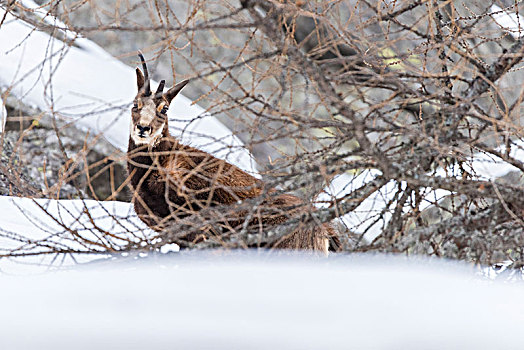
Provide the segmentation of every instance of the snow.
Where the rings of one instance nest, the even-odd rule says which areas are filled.
[[[492,5],[490,12],[495,13],[492,17],[498,25],[502,27],[506,31],[516,39],[520,39],[523,35],[524,27],[524,17],[516,13],[511,11],[503,10],[497,5]]]
[[[367,229],[371,222],[385,207],[391,192],[395,186],[393,182],[389,182],[381,189],[367,198],[354,210],[338,218],[345,226],[353,232],[361,234],[367,230],[366,239],[371,240],[378,236],[382,230],[382,222],[378,222],[372,225],[371,228]],[[318,207],[328,207],[330,202],[334,201],[337,198],[343,198],[372,180],[381,173],[376,170],[367,170],[356,174],[352,174],[344,173],[335,177],[327,188],[317,197],[317,201],[324,202]],[[385,213],[384,219],[387,221],[390,217],[389,213]]]
[[[136,75],[133,68],[124,64],[113,57],[96,44],[69,31],[64,33],[69,39],[76,38],[72,46],[41,31],[36,30],[31,26],[8,13],[0,31],[0,40],[2,47],[0,54],[0,89],[12,88],[11,93],[28,104],[66,120],[74,120],[76,125],[97,134],[102,133],[107,140],[122,151],[126,151],[129,132],[131,103],[136,93]],[[254,161],[239,139],[227,128],[203,109],[184,96],[180,95],[175,98],[168,112],[172,134],[179,137],[185,142],[209,152],[238,166],[252,173],[256,172]],[[36,14],[43,18],[46,22],[64,27],[61,23],[41,10],[36,10]],[[25,0],[22,4],[33,9],[39,7],[34,2]],[[6,11],[0,8],[0,19]],[[152,88],[156,88],[157,83],[152,80]]]
[[[523,285],[482,281],[472,270],[464,265],[424,259],[406,260],[389,256],[337,256],[328,259],[296,254],[289,255],[260,253],[226,254],[194,252],[139,260],[125,259],[107,264],[92,263],[83,268],[29,277],[0,276],[2,347],[6,349],[94,349],[98,348],[157,349],[471,349],[521,349],[524,335],[521,329],[524,319]]]
[[[393,199],[398,186],[395,181],[390,181],[377,191],[364,200],[355,210],[338,218],[341,222],[353,232],[359,234],[365,233],[364,240],[371,241],[380,234],[391,216],[389,210],[384,210],[389,202]],[[335,177],[328,187],[317,198],[318,202],[325,202],[316,206],[327,207],[326,202],[332,201],[336,198],[342,198],[368,183],[381,173],[377,170],[366,170],[355,174],[344,173]],[[493,181],[511,172],[520,170],[507,162],[497,157],[482,153],[477,153],[470,164],[464,164],[464,168],[477,176],[480,180]],[[419,209],[424,210],[452,193],[441,189],[434,190],[427,187],[425,195]],[[518,160],[524,160],[524,144],[518,140],[509,155]],[[440,168],[436,172],[435,176],[448,177],[453,175]],[[382,220],[374,222],[382,213]],[[502,147],[497,151],[504,152]],[[401,185],[405,188],[405,182]]]
[[[126,238],[136,242],[139,238],[150,237],[154,234],[135,214],[130,203],[118,202],[100,202],[92,200],[60,200],[24,198],[4,196],[0,196],[0,211],[1,215],[0,238],[0,256],[11,251],[28,253],[45,252],[44,246],[83,251],[87,249],[76,237],[80,236],[98,242],[107,242],[108,238],[104,237],[103,231],[110,232],[113,237],[112,241],[123,245]],[[13,259],[0,259],[0,272],[22,274],[39,272],[55,265],[68,266],[80,261],[84,262],[97,258],[96,254],[82,257],[77,254],[75,256],[65,255],[59,259],[66,259],[53,262],[56,258],[55,254],[43,254],[42,256],[30,258],[26,257]],[[69,231],[76,231],[74,235]]]
[[[394,197],[398,187],[396,181],[389,181],[381,188],[372,194],[367,198],[354,210],[336,219],[343,224],[352,232],[358,234],[364,234],[364,240],[369,242],[376,238],[382,231],[391,217],[390,210],[385,210],[386,206]],[[356,174],[343,173],[335,177],[328,187],[317,197],[318,207],[328,207],[329,202],[337,198],[343,198],[359,188],[370,182],[381,173],[377,170],[372,169],[363,171]],[[419,208],[423,210],[436,203],[451,192],[439,189],[434,190],[428,188],[427,193]],[[405,190],[406,186],[406,182],[402,182],[402,189]],[[442,171],[437,174],[444,177],[445,173]]]
[[[7,121],[7,111],[5,107],[5,103],[3,101],[1,97],[0,99],[0,134],[3,133],[3,132],[5,128],[5,124]]]

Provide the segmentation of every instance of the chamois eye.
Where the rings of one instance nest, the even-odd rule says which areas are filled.
[[[134,102],[133,109],[136,109],[134,110],[138,109],[138,103],[136,102]]]
[[[168,109],[167,107],[163,107],[160,113],[162,114],[166,114]]]

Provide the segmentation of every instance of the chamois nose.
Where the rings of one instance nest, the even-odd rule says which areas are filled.
[[[139,124],[137,124],[137,127],[139,131],[139,135],[140,137],[144,137],[144,133],[150,130],[150,127],[148,126],[142,126]]]

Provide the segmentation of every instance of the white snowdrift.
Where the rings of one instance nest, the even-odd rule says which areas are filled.
[[[397,187],[396,183],[390,181],[378,191],[366,199],[353,211],[339,218],[352,232],[359,233],[366,231],[364,238],[371,241],[379,235],[391,216],[388,210],[384,211],[387,205],[394,197]],[[356,174],[350,174],[346,173],[336,176],[331,183],[318,197],[318,201],[332,201],[337,198],[342,198],[373,180],[380,172],[376,170],[367,170]],[[507,162],[497,157],[481,153],[476,153],[471,164],[464,165],[469,172],[476,175],[480,180],[494,181],[512,171],[521,171]],[[422,201],[420,209],[424,210],[449,195],[450,191],[439,189],[427,189],[427,194]],[[520,160],[524,160],[524,145],[520,141],[509,155],[514,158]],[[451,176],[442,169],[438,169],[436,175],[443,177]],[[381,220],[368,227],[381,214],[383,215]],[[324,204],[320,206],[328,206]]]
[[[7,112],[3,101],[0,97],[0,134],[3,133],[7,119]]]
[[[112,236],[111,241],[123,245],[125,239],[136,241],[141,238],[150,237],[154,234],[144,223],[139,220],[132,208],[131,204],[122,202],[99,202],[92,200],[64,200],[34,199],[4,196],[0,196],[0,255],[8,253],[12,251],[28,253],[47,252],[46,246],[64,249],[72,249],[83,252],[88,251],[78,236],[97,242],[108,242],[104,232],[110,232]],[[81,254],[70,255],[64,254],[57,258],[56,254],[42,254],[42,256],[4,259],[0,259],[0,272],[24,274],[38,272],[54,266],[66,266],[79,262],[83,262],[97,258],[96,253],[85,257]],[[75,230],[74,235],[68,230]],[[95,246],[90,244],[91,249]]]
[[[496,23],[516,39],[521,38],[524,34],[524,17],[516,13],[511,11],[503,10],[497,5],[492,5],[490,11],[495,14],[492,17]]]
[[[338,218],[344,225],[354,233],[361,234],[365,232],[364,239],[370,242],[380,234],[391,217],[390,210],[384,210],[389,202],[393,199],[398,187],[394,181],[390,181],[363,201],[356,209]],[[321,202],[328,202],[348,195],[370,182],[381,173],[377,170],[368,170],[355,174],[350,174],[346,173],[336,176],[328,187],[316,198]],[[449,191],[438,189],[431,192],[428,188],[428,192],[421,204],[421,209],[424,209],[435,203],[451,193]],[[323,203],[319,206],[327,207],[327,204]],[[406,185],[404,182],[401,187],[405,189]]]
[[[511,285],[480,281],[471,270],[462,265],[426,260],[403,260],[391,257],[345,256],[326,259],[295,255],[285,256],[247,254],[220,257],[215,254],[176,255],[130,263],[90,264],[90,268],[23,278],[0,276],[2,348],[9,349],[103,349],[115,348],[138,349],[450,349],[521,349],[523,342],[524,304],[522,284]]]
[[[391,192],[395,186],[393,182],[389,182],[380,190],[376,192],[362,202],[356,209],[349,213],[338,218],[347,228],[356,233],[362,233],[367,229],[366,239],[371,241],[381,233],[383,222],[381,221],[373,224],[371,229],[366,228],[375,220],[377,215],[383,210],[391,196]],[[338,198],[342,198],[358,189],[374,179],[380,172],[375,170],[365,171],[358,174],[350,174],[346,173],[336,176],[325,190],[317,198],[318,201],[323,202],[321,206],[327,207],[329,202],[333,201]],[[389,220],[390,215],[385,212],[384,220]]]
[[[11,93],[26,103],[66,120],[74,120],[77,125],[98,134],[102,133],[106,139],[118,148],[125,151],[127,147],[130,119],[130,105],[136,93],[136,76],[133,68],[127,66],[110,55],[94,43],[84,38],[77,38],[71,46],[38,30],[8,13],[0,30],[0,40],[2,47],[0,54],[0,89],[12,88]],[[255,165],[249,153],[231,131],[197,105],[192,105],[188,98],[179,95],[173,102],[168,113],[171,120],[170,126],[173,134],[181,137],[184,141],[229,161],[250,172],[255,172]],[[48,23],[62,25],[55,19],[40,13],[41,17]],[[31,1],[24,0],[24,5],[33,8],[39,7]],[[64,34],[71,39],[78,35],[69,31]],[[0,8],[0,18],[4,16],[5,10]],[[156,82],[151,83],[156,89]]]

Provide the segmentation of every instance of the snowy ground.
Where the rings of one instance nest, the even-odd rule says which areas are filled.
[[[2,132],[3,133],[5,126],[5,125],[7,118],[7,113],[4,102],[3,101],[1,97],[0,99],[0,136]]]
[[[131,204],[122,202],[99,202],[91,200],[62,200],[36,199],[0,196],[0,255],[11,252],[28,254],[40,252],[45,253],[53,248],[65,250],[86,251],[93,250],[97,241],[107,246],[111,241],[122,246],[128,240],[135,241],[152,236],[153,232],[141,221],[137,217],[132,208]],[[72,256],[68,254],[41,254],[43,255],[16,258],[0,259],[0,273],[15,274],[21,275],[39,273],[53,268],[67,266],[100,258],[95,254],[86,255],[78,254]],[[95,242],[87,247],[80,237],[84,240]],[[112,238],[106,237],[104,232],[111,232]],[[74,236],[70,230],[74,230]]]
[[[524,18],[523,16],[512,11],[504,10],[496,5],[491,5],[491,12],[495,13],[492,17],[498,25],[510,34],[516,39],[520,39],[524,34]],[[514,4],[517,5],[517,2]]]
[[[0,276],[2,315],[0,322],[2,349],[91,349],[108,348],[145,349],[454,349],[521,349],[524,342],[524,334],[521,329],[524,319],[523,284],[490,283],[479,280],[468,267],[440,261],[412,260],[379,256],[344,256],[327,259],[302,255],[280,256],[253,253],[221,256],[216,252],[211,254],[199,253],[138,261],[97,265],[93,263],[83,269],[23,278]]]

